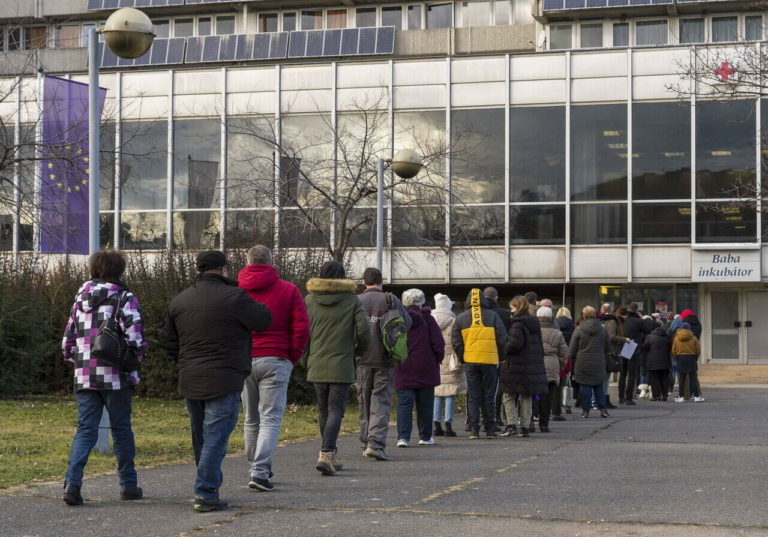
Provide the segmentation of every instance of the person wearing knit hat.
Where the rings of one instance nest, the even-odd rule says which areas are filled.
[[[541,327],[541,334],[544,353],[544,360],[549,392],[541,396],[539,403],[539,426],[542,433],[550,432],[549,426],[550,414],[554,416],[555,421],[564,421],[561,415],[560,378],[560,373],[566,369],[569,350],[563,335],[554,322],[552,309],[548,307],[539,307],[536,314]]]
[[[466,391],[466,378],[463,365],[455,354],[451,342],[451,335],[456,316],[452,310],[453,302],[448,296],[438,293],[434,298],[436,307],[432,314],[442,332],[445,345],[445,357],[440,367],[440,385],[435,389],[434,412],[434,436],[456,437],[452,427],[456,398],[459,393]],[[443,415],[445,419],[445,430],[442,429]]]
[[[695,402],[703,402],[705,398],[701,397],[697,371],[698,371],[698,361],[701,351],[700,345],[698,340],[692,331],[691,326],[688,322],[683,322],[681,328],[676,331],[672,345],[672,356],[676,359],[678,364],[679,384],[679,396],[674,400],[681,403],[685,401],[684,394],[687,379],[689,384],[691,399]]]

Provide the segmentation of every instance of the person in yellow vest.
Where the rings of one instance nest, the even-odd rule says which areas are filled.
[[[458,316],[452,330],[451,338],[454,351],[461,362],[465,364],[468,392],[468,401],[467,408],[471,431],[469,439],[478,439],[480,427],[480,410],[482,405],[485,421],[486,438],[490,439],[499,438],[495,428],[494,408],[498,377],[499,358],[506,356],[506,343],[508,335],[501,318],[494,312],[489,309],[487,300],[480,290],[476,288],[470,291],[466,303],[466,310]]]

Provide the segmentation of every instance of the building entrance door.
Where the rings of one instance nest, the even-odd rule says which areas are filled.
[[[746,299],[746,307],[744,329],[746,336],[747,364],[768,364],[768,293],[757,291],[745,291]]]
[[[711,323],[709,347],[710,362],[724,364],[768,364],[768,292],[751,290],[747,288],[731,288],[729,289],[712,289],[709,293],[710,302],[709,322]]]

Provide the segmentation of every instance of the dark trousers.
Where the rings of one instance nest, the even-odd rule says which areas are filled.
[[[670,373],[668,369],[662,370],[648,370],[648,378],[651,388],[653,398],[656,399],[660,398],[667,399],[669,390]]]
[[[552,390],[552,386],[550,383],[550,396],[551,400],[550,404],[551,408],[551,412],[553,416],[560,416],[562,413],[562,389],[565,385],[565,379],[561,378],[558,383],[555,384],[554,393]]]
[[[554,412],[557,408],[559,414],[559,399],[557,395],[559,391],[559,383],[555,382],[548,382],[549,391],[546,395],[541,395],[538,403],[539,409],[539,422],[540,426],[548,427],[550,419],[550,414]],[[534,402],[534,407],[536,406],[536,402]]]
[[[397,432],[398,440],[403,440],[410,441],[413,423],[412,414],[415,405],[416,408],[418,435],[420,440],[429,440],[432,436],[432,419],[434,407],[434,387],[423,387],[425,388],[397,390]]]
[[[498,370],[496,365],[488,364],[476,364],[468,363],[465,367],[468,390],[468,413],[471,427],[474,432],[480,429],[480,409],[483,408],[483,415],[487,431],[493,431],[495,426],[495,419],[494,415],[496,390],[498,381]]]
[[[318,400],[319,414],[319,427],[322,438],[322,444],[321,451],[334,453],[337,449],[336,445],[343,419],[349,394],[349,384],[331,383],[314,383]]]
[[[700,396],[700,386],[698,378],[698,371],[692,371],[687,373],[679,372],[679,397],[684,397],[686,381],[687,379],[689,383],[689,393],[691,398]]]
[[[636,353],[633,358],[628,360],[624,358],[620,358],[620,363],[621,365],[618,386],[618,390],[620,402],[627,400],[630,401],[634,398],[639,366],[639,354]]]

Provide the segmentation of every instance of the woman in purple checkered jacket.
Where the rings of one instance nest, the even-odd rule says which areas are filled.
[[[139,371],[130,373],[110,366],[91,355],[91,346],[104,320],[112,317],[115,306],[119,307],[117,319],[129,346],[133,348],[139,361],[144,357],[147,345],[143,332],[143,320],[138,300],[121,280],[126,269],[126,261],[122,252],[111,250],[96,253],[89,258],[90,280],[83,284],[76,296],[64,334],[62,347],[65,360],[74,363],[74,387],[78,408],[78,428],[73,440],[64,486],[64,501],[70,505],[82,505],[81,490],[84,468],[98,437],[98,430],[103,409],[107,409],[110,419],[115,454],[117,458],[121,500],[133,500],[142,498],[142,490],[137,484],[137,474],[134,467],[135,449],[134,437],[131,426],[131,404],[133,388],[139,383]]]

